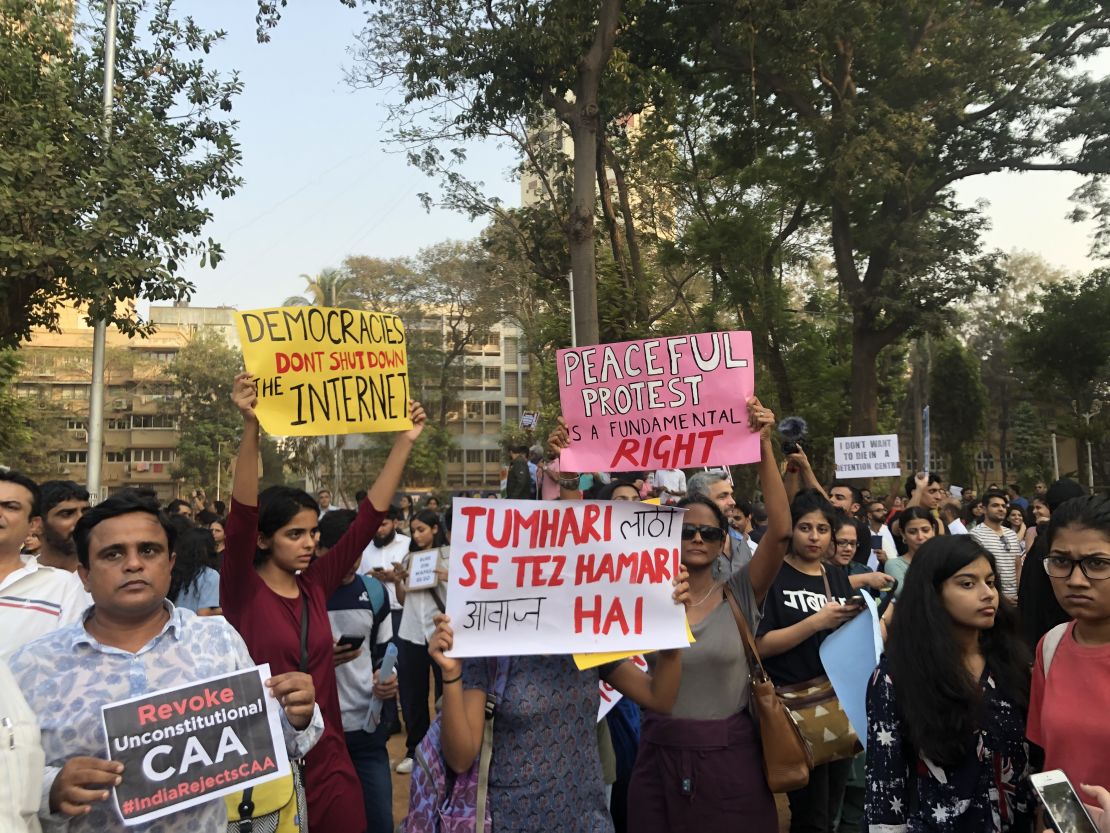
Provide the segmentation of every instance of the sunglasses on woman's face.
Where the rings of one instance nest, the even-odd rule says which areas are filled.
[[[697,525],[686,523],[682,524],[681,534],[682,540],[693,540],[696,535],[700,535],[703,541],[708,542],[718,542],[724,539],[725,531],[719,527],[707,525]]]

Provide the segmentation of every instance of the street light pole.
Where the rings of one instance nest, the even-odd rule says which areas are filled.
[[[222,448],[225,443],[221,441],[222,442],[218,442],[216,482],[216,501],[221,501],[222,470]]]
[[[571,347],[577,347],[576,327],[575,318],[575,304],[574,281],[573,271],[568,276],[570,310],[571,340]]]
[[[94,500],[99,500],[102,467],[104,428],[106,321],[100,319],[94,323],[92,369],[88,433],[87,468],[87,489]],[[107,0],[106,7],[104,60],[102,141],[105,154],[110,146],[116,53],[116,35],[118,15],[118,0]]]
[[[1091,419],[1099,414],[1102,408],[1102,402],[1098,399],[1094,399],[1091,404],[1091,411],[1087,413],[1080,413],[1078,407],[1077,401],[1072,400],[1073,411],[1077,416],[1085,421],[1086,427],[1086,444],[1088,468],[1088,487],[1093,494],[1094,485],[1092,443],[1090,439],[1090,425]]]

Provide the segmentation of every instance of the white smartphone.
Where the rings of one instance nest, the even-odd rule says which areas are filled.
[[[1057,833],[1100,833],[1063,770],[1053,770],[1032,775],[1031,781],[1045,809],[1047,819]]]

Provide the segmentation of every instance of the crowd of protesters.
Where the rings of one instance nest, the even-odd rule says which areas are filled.
[[[654,501],[682,509],[681,572],[674,580],[673,603],[683,606],[694,639],[689,648],[650,653],[646,670],[624,659],[582,672],[564,655],[461,659],[449,656],[454,634],[448,615],[450,508],[398,492],[408,458],[426,420],[420,403],[410,403],[413,428],[398,434],[379,475],[349,510],[336,505],[331,494],[281,486],[259,491],[257,391],[251,376],[237,376],[232,397],[245,423],[228,506],[199,492],[161,508],[152,493],[128,488],[91,507],[87,490],[70,481],[35,482],[13,470],[0,475],[0,831],[126,829],[109,796],[124,769],[107,758],[102,706],[266,662],[288,755],[301,761],[306,815],[296,823],[319,833],[389,833],[394,830],[392,780],[412,774],[434,715],[444,764],[455,773],[469,772],[481,754],[490,695],[497,697],[486,803],[494,832],[773,833],[786,819],[792,833],[1037,832],[1045,828],[1030,780],[1033,773],[1061,768],[1079,789],[1102,833],[1110,831],[1110,730],[1103,719],[1110,695],[1110,499],[1085,493],[1074,481],[1038,482],[1027,500],[1017,487],[953,490],[935,474],[910,475],[896,495],[876,496],[846,481],[821,484],[800,446],[778,461],[772,413],[753,397],[745,403],[749,431],[759,433],[758,494],[738,495],[728,470],[571,473],[559,461],[572,440],[561,420],[545,447],[513,446],[501,497],[518,500]],[[784,697],[828,682],[821,647],[828,636],[869,608],[862,595],[874,597],[885,650],[867,689],[867,723],[850,728],[865,740],[820,760],[802,785],[777,802],[766,779],[752,690],[753,660],[741,634],[750,632],[766,673]],[[228,830],[226,802],[219,798],[133,828],[165,833]],[[408,589],[413,552],[439,551],[434,586]],[[598,721],[599,680],[624,694],[620,706]],[[402,731],[405,752],[391,763],[386,741]],[[396,652],[396,674],[381,674],[383,658]]]

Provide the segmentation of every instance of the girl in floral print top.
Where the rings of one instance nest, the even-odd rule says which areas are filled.
[[[939,833],[1027,833],[1031,828],[1034,805],[1030,781],[1029,746],[1023,735],[1030,683],[1028,653],[1017,637],[1011,608],[1000,599],[993,557],[969,536],[948,536],[928,541],[917,554],[892,622],[886,654],[872,677],[867,694],[868,726],[866,816],[871,833],[935,831]]]

